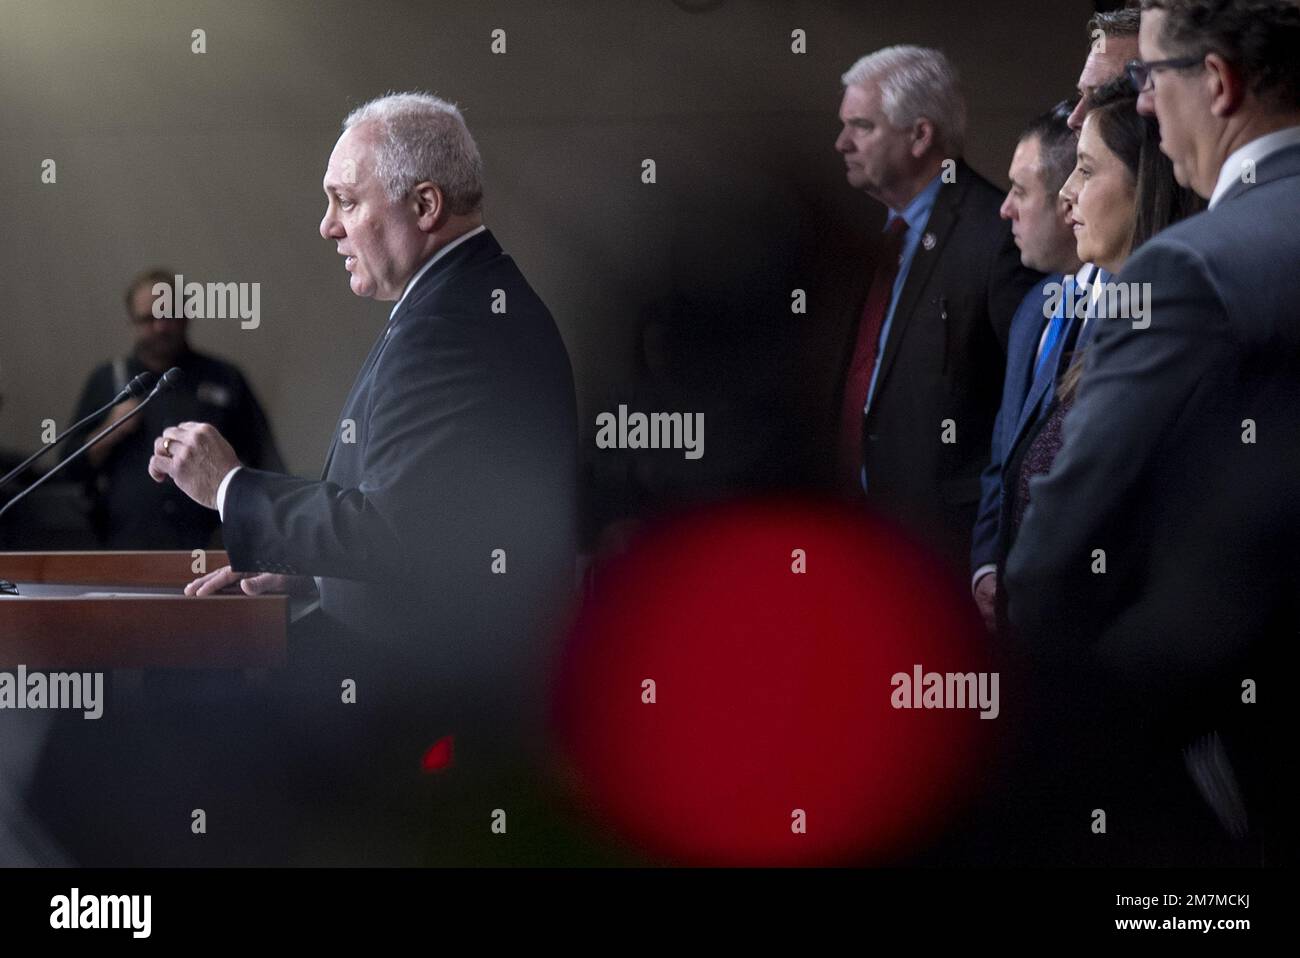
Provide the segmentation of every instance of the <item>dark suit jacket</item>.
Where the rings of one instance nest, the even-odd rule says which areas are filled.
[[[1051,472],[1038,483],[1005,570],[1011,620],[1029,648],[1056,663],[1069,657],[1069,670],[1095,669],[1108,694],[1121,699],[1129,730],[1141,727],[1139,740],[1165,756],[1210,729],[1238,729],[1238,777],[1250,778],[1256,712],[1241,702],[1243,680],[1277,672],[1273,658],[1291,645],[1300,624],[1296,548],[1300,538],[1300,320],[1295,301],[1295,272],[1300,254],[1300,147],[1291,147],[1258,163],[1255,184],[1237,183],[1214,209],[1179,222],[1141,247],[1127,262],[1118,282],[1151,284],[1150,327],[1136,330],[1128,319],[1101,319],[1090,348],[1076,405],[1065,422],[1063,447]],[[1095,550],[1105,550],[1105,574],[1094,573]]]
[[[1002,498],[1002,469],[1014,442],[1042,396],[1045,381],[1050,381],[1050,372],[1045,368],[1045,375],[1035,380],[1033,376],[1038,346],[1047,320],[1044,316],[1045,288],[1049,283],[1062,283],[1063,275],[1055,274],[1044,278],[1028,292],[1012,319],[1007,350],[1007,362],[1001,402],[993,429],[989,463],[981,477],[981,499],[972,538],[971,572],[983,565],[998,562],[998,523]]]
[[[1005,458],[999,476],[1001,506],[996,514],[994,561],[1002,571],[1017,532],[1014,522],[1021,472],[1029,448],[1060,404],[1057,388],[1062,377],[1077,356],[1086,352],[1101,321],[1100,317],[1086,321],[1081,314],[1067,321],[1061,337],[1047,358],[1041,375],[1035,379],[1029,390],[1018,423],[1006,440]],[[997,596],[999,631],[1005,633],[1011,628],[1006,606],[1007,590],[1000,581]],[[1100,271],[1088,282],[1108,282],[1114,278]],[[1064,348],[1073,339],[1069,352]]]
[[[1023,267],[1008,226],[997,214],[1004,194],[963,162],[958,163],[954,183],[942,185],[923,235],[934,239],[918,247],[899,299],[881,362],[875,393],[863,425],[869,500],[947,558],[955,572],[964,570],[969,559],[971,534],[980,497],[980,476],[988,461],[992,431],[1001,395],[1009,330],[1013,314],[1041,275]],[[852,324],[836,396],[841,396],[865,289]],[[945,419],[955,423],[955,443],[942,443]]]
[[[321,481],[241,468],[227,488],[223,529],[232,566],[241,571],[274,571],[320,576],[320,603],[328,624],[344,636],[341,664],[429,698],[451,696],[469,705],[484,697],[510,699],[519,683],[540,682],[538,621],[561,610],[573,577],[577,429],[572,372],[564,345],[548,310],[489,231],[467,240],[438,261],[409,292],[368,356],[345,402]],[[504,293],[505,313],[492,311]]]

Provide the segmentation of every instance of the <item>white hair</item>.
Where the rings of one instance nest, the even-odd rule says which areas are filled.
[[[480,210],[483,193],[481,156],[457,106],[423,92],[389,93],[354,109],[343,122],[344,132],[362,124],[375,123],[378,127],[375,173],[390,200],[397,201],[418,182],[429,180],[440,188],[452,213],[460,215]]]
[[[863,86],[872,81],[879,83],[883,110],[891,125],[905,130],[918,119],[925,118],[933,124],[939,147],[951,156],[960,156],[964,146],[966,122],[966,108],[957,73],[945,55],[940,50],[908,45],[900,45],[884,48],[859,59],[841,78],[845,86]]]

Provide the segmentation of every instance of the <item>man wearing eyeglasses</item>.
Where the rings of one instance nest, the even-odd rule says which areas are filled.
[[[1103,765],[1094,794],[1077,796],[1081,807],[1106,809],[1108,861],[1172,864],[1284,862],[1295,842],[1278,786],[1282,756],[1265,748],[1264,689],[1287,671],[1281,659],[1300,628],[1300,496],[1300,314],[1294,300],[1300,261],[1300,6],[1286,0],[1143,0],[1138,60],[1128,70],[1140,93],[1138,109],[1159,120],[1162,151],[1172,160],[1178,181],[1209,200],[1209,210],[1176,224],[1135,251],[1117,281],[1149,288],[1149,325],[1114,319],[1099,324],[1057,462],[1035,490],[1007,569],[1011,618],[1028,644],[1057,665],[1062,709],[1086,708],[1089,737]]]
[[[128,322],[134,337],[132,353],[102,364],[89,375],[72,421],[76,421],[107,402],[130,380],[144,371],[159,375],[175,365],[184,375],[177,387],[157,396],[149,406],[95,446],[72,468],[87,483],[92,503],[92,522],[97,540],[108,549],[191,549],[211,546],[220,522],[213,512],[198,505],[172,484],[158,484],[148,479],[146,467],[153,452],[152,439],[165,428],[186,420],[217,422],[239,452],[267,469],[284,469],[265,414],[240,370],[233,364],[192,349],[187,340],[187,320],[183,317],[154,317],[153,284],[173,285],[174,273],[154,268],[133,278],[125,293]],[[113,408],[103,422],[115,421],[140,403],[130,397]]]

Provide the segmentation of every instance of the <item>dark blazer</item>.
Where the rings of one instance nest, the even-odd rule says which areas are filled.
[[[232,566],[241,571],[273,571],[320,576],[320,603],[327,622],[349,637],[358,669],[387,662],[386,681],[396,676],[410,686],[425,678],[464,699],[480,688],[505,696],[510,682],[526,681],[537,657],[535,621],[561,609],[573,576],[577,428],[573,380],[568,355],[550,313],[489,231],[458,245],[419,279],[372,348],[345,402],[320,481],[242,468],[228,486],[224,507],[224,535]]]
[[[1100,323],[1100,319],[1084,320],[1081,315],[1067,321],[1061,337],[1046,360],[1042,373],[1031,385],[1017,426],[1007,439],[1005,457],[999,477],[1000,489],[1000,508],[996,514],[994,563],[1003,571],[1017,531],[1013,520],[1022,466],[1029,448],[1060,404],[1057,389],[1060,380],[1076,356],[1087,350]],[[1008,591],[1000,580],[997,597],[1000,632],[1009,628],[1006,606]],[[1114,278],[1100,270],[1088,282],[1110,282]],[[1072,346],[1068,353],[1065,348],[1067,344]]]
[[[1253,708],[1242,704],[1242,681],[1278,671],[1275,660],[1300,629],[1297,547],[1300,540],[1300,322],[1294,292],[1300,246],[1300,146],[1270,155],[1257,165],[1254,184],[1236,183],[1216,207],[1172,226],[1134,252],[1117,281],[1151,284],[1150,327],[1136,330],[1128,319],[1101,319],[1088,355],[1076,405],[1065,423],[1063,448],[1051,472],[1038,483],[1006,567],[1010,617],[1027,647],[1056,662],[1069,655],[1080,668],[1094,669],[1110,695],[1122,697],[1128,728],[1156,754],[1177,756],[1177,748],[1210,731],[1238,731],[1239,779],[1249,779],[1250,752],[1260,741]],[[1105,573],[1092,571],[1103,549]]]
[[[993,427],[1001,396],[1011,318],[1041,274],[1023,268],[1007,222],[998,217],[1003,194],[963,162],[958,162],[954,182],[942,185],[923,235],[934,239],[918,247],[898,301],[882,358],[874,396],[863,426],[869,500],[947,558],[956,573],[966,568],[980,491],[980,476],[988,462]],[[840,395],[853,347],[865,289],[854,318],[842,367]],[[955,424],[955,443],[942,442],[945,419]]]
[[[1044,386],[1051,378],[1048,368],[1044,369],[1045,376],[1033,378],[1038,346],[1047,320],[1044,316],[1045,288],[1048,284],[1063,282],[1062,273],[1044,277],[1028,292],[1012,319],[1007,350],[1007,362],[1001,402],[993,429],[989,464],[981,476],[981,496],[978,515],[972,534],[971,571],[998,561],[998,523],[1002,494],[1002,469],[1014,442],[1042,396]]]

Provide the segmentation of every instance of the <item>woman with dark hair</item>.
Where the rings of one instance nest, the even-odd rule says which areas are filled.
[[[1097,89],[1079,137],[1076,166],[1060,192],[1073,208],[1071,214],[1078,256],[1117,277],[1130,254],[1148,239],[1171,224],[1204,208],[1201,198],[1176,183],[1171,162],[1159,149],[1160,135],[1156,119],[1140,115],[1136,109],[1137,96],[1125,76]],[[1004,502],[1010,516],[1000,545],[1003,564],[1031,498],[1031,480],[1048,472],[1062,445],[1062,424],[1073,404],[1082,374],[1084,349],[1074,352],[1058,384],[1053,405],[1035,432],[1030,432],[1009,455],[1004,473]],[[1091,303],[1107,297],[1101,283],[1090,290]],[[1000,626],[1005,627],[1006,596],[999,590]],[[1099,319],[1090,315],[1085,323]]]
[[[1175,222],[1204,209],[1206,203],[1197,194],[1177,184],[1170,159],[1159,149],[1160,135],[1156,119],[1136,113],[1137,95],[1124,76],[1099,89],[1080,135],[1077,167],[1060,192],[1074,207],[1076,246],[1082,262],[1094,262],[1116,277],[1128,257],[1148,239]],[[1083,350],[1073,358],[1059,385],[1059,394],[1071,400],[1082,372]],[[1125,222],[1116,222],[1115,216],[1123,217]]]

